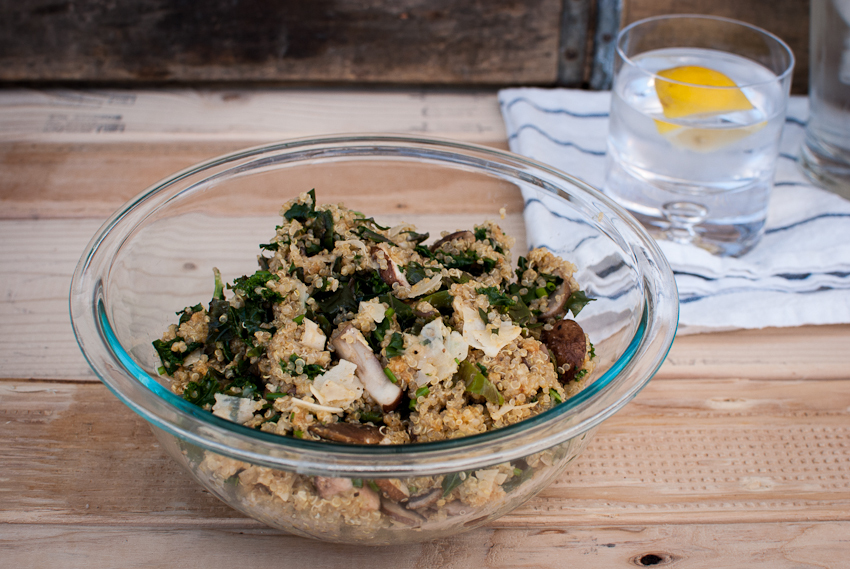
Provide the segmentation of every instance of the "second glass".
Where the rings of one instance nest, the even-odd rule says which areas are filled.
[[[658,238],[698,245],[716,254],[738,256],[750,250],[762,237],[790,87],[794,58],[788,46],[777,37],[761,29],[737,21],[714,17],[673,15],[640,20],[623,29],[618,37],[607,152],[607,177],[604,190],[633,213]]]

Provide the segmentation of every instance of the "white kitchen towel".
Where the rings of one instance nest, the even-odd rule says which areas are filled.
[[[799,169],[797,155],[803,139],[808,110],[807,97],[792,97],[789,105],[764,237],[752,251],[738,258],[720,258],[697,247],[664,241],[658,241],[673,269],[680,296],[680,334],[737,329],[843,323],[850,323],[850,202],[813,185]],[[610,92],[522,88],[499,91],[499,100],[512,151],[548,164],[601,188],[604,182]],[[527,227],[540,227],[539,214],[529,207],[525,216],[535,218]]]

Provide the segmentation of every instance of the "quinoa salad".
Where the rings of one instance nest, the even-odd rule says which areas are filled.
[[[282,221],[269,243],[262,244],[258,270],[224,285],[216,269],[214,298],[178,312],[178,318],[153,345],[161,360],[160,374],[167,377],[175,394],[223,419],[282,436],[365,445],[401,445],[464,437],[511,425],[554,407],[582,390],[595,365],[593,344],[573,318],[590,300],[573,277],[576,266],[544,249],[534,249],[514,264],[510,253],[515,241],[491,221],[434,238],[406,223],[390,227],[340,204],[318,205],[313,190],[281,206]],[[547,452],[475,472],[407,479],[350,479],[303,475],[256,466],[207,452],[197,462],[212,483],[237,489],[247,501],[269,503],[269,517],[302,517],[322,532],[338,533],[341,525],[363,529],[396,524],[419,527],[489,504],[535,475],[535,469],[558,460]]]

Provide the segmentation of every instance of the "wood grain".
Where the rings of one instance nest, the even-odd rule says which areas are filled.
[[[283,81],[460,84],[555,83],[557,76],[557,56],[561,0],[496,0],[458,3],[451,0],[400,0],[393,2],[355,1],[346,2],[285,0],[280,2],[209,0],[201,10],[164,0],[113,3],[85,0],[69,4],[53,4],[38,0],[28,0],[14,4],[4,4],[0,14],[0,81]]]
[[[493,523],[491,527],[535,529],[621,525],[634,526],[698,523],[734,523],[850,521],[850,381],[831,381],[655,380],[629,406],[603,424],[588,448],[558,480],[520,508]],[[0,463],[5,464],[0,489],[3,500],[0,523],[140,525],[163,527],[231,527],[240,515],[206,493],[164,455],[144,421],[130,412],[102,385],[96,383],[0,381]]]
[[[362,547],[319,543],[265,528],[163,529],[134,526],[10,525],[0,529],[0,554],[9,566],[35,569],[172,568],[194,569],[243,566],[248,559],[252,565],[291,568],[349,569],[362,567],[404,569],[532,568],[551,569],[576,566],[591,569],[680,566],[696,569],[715,569],[719,567],[746,567],[750,569],[797,569],[839,567],[835,562],[844,557],[850,523],[831,523],[801,523],[650,525],[638,526],[568,527],[539,530],[486,528],[429,543],[405,545],[402,552],[396,547]]]

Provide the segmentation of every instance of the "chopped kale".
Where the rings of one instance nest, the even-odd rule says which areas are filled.
[[[388,304],[389,308],[393,310],[397,321],[402,330],[407,330],[416,322],[416,315],[411,307],[391,294],[388,294],[377,297],[380,302]]]
[[[514,476],[505,482],[502,486],[505,492],[510,492],[532,478],[535,470],[523,460],[517,462],[514,471]]]
[[[463,483],[467,475],[464,471],[459,473],[453,473],[446,475],[441,484],[443,498],[447,497],[452,491]]]
[[[249,277],[243,276],[235,279],[233,285],[228,285],[229,289],[237,291],[248,300],[255,301],[260,300],[280,302],[283,298],[279,293],[268,288],[266,285],[269,281],[278,281],[280,277],[267,271],[259,270]]]
[[[309,191],[308,193],[311,199],[311,203],[307,204],[299,203],[294,204],[291,208],[284,213],[284,218],[289,221],[296,220],[304,222],[309,218],[315,216],[315,204],[316,206],[315,189]]]
[[[403,345],[404,343],[402,335],[396,332],[392,336],[390,341],[386,348],[386,357],[390,359],[398,356],[404,354],[404,349]]]
[[[371,333],[368,339],[368,341],[373,352],[380,353],[381,345],[386,334],[389,330],[392,322],[390,316],[385,316],[381,323],[377,324],[375,329]]]
[[[378,423],[383,422],[383,414],[377,412],[369,411],[364,411],[360,413],[360,420],[363,422],[367,422]]]
[[[428,277],[427,276],[425,269],[422,265],[414,261],[407,265],[404,269],[406,275],[408,280],[411,285],[415,284]]]
[[[397,245],[387,238],[373,230],[372,230],[365,226],[361,226],[354,231],[363,239],[367,239],[376,242],[382,242],[390,244],[394,246]]]
[[[175,313],[180,316],[178,326],[190,320],[192,315],[195,313],[203,311],[203,307],[201,303],[191,307],[187,307],[182,311]]]
[[[491,306],[496,307],[510,307],[516,305],[516,301],[506,294],[502,292],[496,287],[485,287],[476,289],[476,293],[486,295]],[[504,314],[507,310],[500,310]]]
[[[321,250],[330,251],[334,249],[335,240],[333,231],[334,225],[334,218],[330,211],[325,210],[317,213],[311,227],[313,231],[314,236],[318,239]]]
[[[189,382],[184,389],[183,398],[187,401],[198,406],[203,407],[207,405],[213,406],[215,403],[214,393],[220,392],[221,386],[218,380],[212,372],[208,372],[199,382]]]
[[[156,340],[152,343],[159,356],[163,366],[170,375],[183,361],[187,355],[196,349],[204,345],[196,342],[187,343],[187,347],[185,351],[181,352],[172,351],[172,346],[176,343],[185,341],[179,336],[167,342],[160,340]]]
[[[428,233],[421,234],[414,231],[405,231],[401,233],[407,234],[410,236],[408,240],[412,242],[417,245],[422,243],[430,237],[430,234]]]
[[[566,305],[569,311],[576,317],[582,309],[590,302],[594,301],[595,299],[587,297],[583,291],[579,290],[580,291],[573,292],[568,299]]]
[[[477,252],[473,250],[466,250],[456,254],[450,254],[438,249],[434,257],[445,267],[449,269],[459,269],[467,272],[474,276],[477,276],[492,271],[496,264],[496,260],[487,258],[481,259]]]
[[[367,224],[372,226],[379,230],[385,231],[391,228],[382,226],[377,223],[373,217],[366,218],[362,217],[352,220],[356,223],[367,225]]]
[[[317,364],[308,364],[304,363],[302,370],[299,374],[296,363],[301,358],[296,354],[291,354],[287,360],[281,360],[279,363],[282,371],[291,375],[298,375],[302,374],[306,375],[309,380],[313,380],[316,377],[326,372],[326,370]]]

